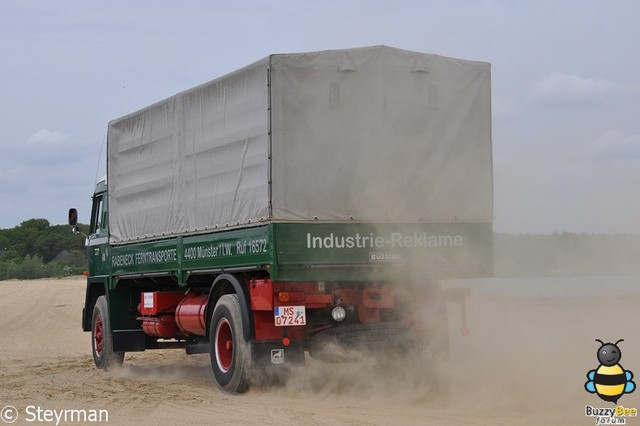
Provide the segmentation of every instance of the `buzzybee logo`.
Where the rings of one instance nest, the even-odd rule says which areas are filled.
[[[587,373],[588,380],[584,386],[588,393],[596,393],[602,400],[616,404],[619,398],[626,393],[632,393],[635,389],[635,384],[632,380],[634,376],[632,372],[623,368],[619,363],[622,356],[621,350],[617,345],[625,339],[621,339],[614,343],[605,343],[598,339],[595,340],[601,344],[597,354],[597,358],[600,363],[597,369],[591,370]]]
[[[616,404],[621,395],[634,392],[636,385],[632,380],[634,376],[632,372],[624,369],[620,363],[622,354],[618,344],[625,340],[621,339],[614,343],[605,343],[597,338],[596,340],[601,345],[597,352],[597,358],[600,364],[596,369],[589,371],[586,375],[588,380],[584,385],[586,391],[592,394],[596,394],[602,400]],[[638,409],[617,405],[613,408],[600,408],[587,405],[584,412],[587,417],[595,417],[596,425],[605,424],[626,424],[626,417],[637,417]]]

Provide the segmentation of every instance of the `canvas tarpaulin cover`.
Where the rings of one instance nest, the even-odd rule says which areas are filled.
[[[365,48],[293,54],[273,55],[221,78],[189,90],[110,123],[108,138],[108,172],[111,243],[249,226],[272,221],[492,222],[493,211],[490,94],[490,64],[377,46]]]

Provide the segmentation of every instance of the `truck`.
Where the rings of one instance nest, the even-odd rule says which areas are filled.
[[[492,173],[490,64],[381,46],[273,55],[108,123],[107,137],[107,176],[95,184],[87,245],[89,262],[81,329],[91,333],[94,366],[107,371],[123,364],[124,353],[178,347],[188,354],[209,353],[215,381],[225,391],[238,394],[274,371],[305,365],[309,357],[328,362],[348,361],[361,350],[403,356],[416,350],[434,362],[447,351],[446,299],[460,301],[463,291],[442,291],[439,280],[492,275],[493,178]],[[69,209],[69,222],[77,234],[78,210]]]

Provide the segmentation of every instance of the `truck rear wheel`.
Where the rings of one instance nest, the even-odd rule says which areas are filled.
[[[124,352],[113,352],[113,345],[111,327],[107,301],[106,296],[103,295],[98,298],[94,306],[92,318],[92,350],[94,362],[97,368],[107,371],[113,368],[117,368],[123,364]]]
[[[210,353],[212,369],[217,383],[226,391],[232,393],[241,393],[247,390],[249,386],[250,362],[249,348],[244,338],[240,306],[237,295],[233,294],[222,295],[215,306],[210,324]]]

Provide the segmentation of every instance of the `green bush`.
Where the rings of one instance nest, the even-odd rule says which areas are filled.
[[[70,265],[62,261],[59,261],[54,264],[48,266],[48,276],[62,278],[60,277],[65,277],[77,275],[81,275],[86,270],[85,266],[76,266]]]
[[[8,266],[10,262],[6,261],[0,261],[0,280],[3,280],[7,278],[7,272]]]
[[[11,264],[7,271],[7,278],[12,279],[12,278],[23,279],[34,279],[48,277],[47,268],[40,257],[27,255],[20,263]]]

